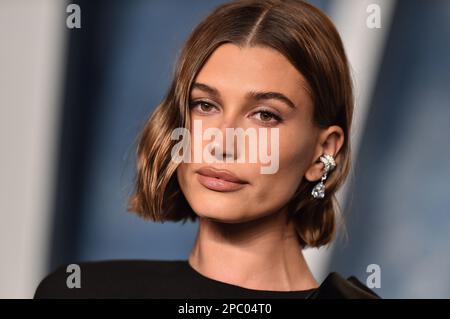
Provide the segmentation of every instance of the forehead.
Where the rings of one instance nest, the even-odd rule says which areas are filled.
[[[211,85],[217,88],[222,92],[232,94],[240,92],[244,94],[248,91],[257,90],[277,91],[287,95],[298,102],[303,99],[307,98],[306,85],[306,81],[302,75],[282,54],[275,50],[267,47],[251,47],[241,48],[233,44],[226,43],[220,46],[213,52],[198,74],[195,81]]]

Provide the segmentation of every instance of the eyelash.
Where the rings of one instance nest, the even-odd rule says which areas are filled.
[[[252,115],[260,113],[264,113],[276,120],[276,123],[274,124],[278,124],[283,122],[283,119],[279,116],[271,111],[267,109],[260,109],[252,114]],[[200,100],[198,101],[191,101],[189,105],[191,109],[197,106],[198,105],[203,104],[207,105],[211,107],[217,108],[217,107],[208,102]],[[260,120],[259,121],[265,124],[262,125],[274,125],[269,122]],[[200,111],[203,113],[207,113],[209,112]]]

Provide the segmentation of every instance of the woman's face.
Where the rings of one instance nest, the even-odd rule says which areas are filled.
[[[194,120],[201,120],[201,135],[207,128],[216,128],[222,132],[224,139],[221,148],[212,148],[208,150],[213,156],[221,152],[223,160],[215,163],[199,162],[181,163],[176,171],[180,187],[191,207],[198,216],[228,223],[236,223],[256,219],[279,211],[290,200],[316,155],[316,147],[319,131],[313,124],[313,104],[308,92],[305,79],[285,57],[275,50],[263,47],[241,48],[232,44],[224,44],[215,50],[196,77],[190,96],[191,138],[201,140],[202,152],[208,144],[217,145],[214,139],[203,139],[204,135],[194,136],[193,130]],[[259,129],[266,128],[268,136],[264,138],[268,146],[268,155],[273,151],[278,151],[278,170],[271,174],[261,174],[261,166],[266,166],[258,156],[257,162],[249,160],[250,146],[247,142],[242,150],[234,148],[233,163],[226,162],[228,153],[225,128]],[[216,183],[210,178],[204,178],[198,170],[205,167],[212,167],[218,169],[226,169],[245,182],[239,185]],[[289,99],[293,105],[279,99],[271,98],[257,99],[248,95],[248,92],[273,92],[280,93]],[[273,129],[278,129],[278,143],[270,136]],[[244,163],[236,161],[243,154],[248,154]],[[195,152],[194,142],[191,153]],[[259,136],[258,141],[263,138]]]

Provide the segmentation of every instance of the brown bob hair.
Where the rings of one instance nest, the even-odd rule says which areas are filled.
[[[216,48],[225,43],[232,43],[240,47],[253,46],[271,47],[284,55],[307,80],[314,107],[313,121],[316,126],[322,128],[334,125],[340,126],[344,133],[344,144],[335,158],[337,166],[329,175],[326,181],[326,194],[324,199],[316,199],[312,197],[311,190],[317,182],[310,182],[304,178],[287,206],[289,219],[293,219],[302,247],[319,247],[329,243],[333,238],[336,231],[336,216],[340,208],[334,195],[349,174],[351,157],[349,138],[354,103],[352,83],[349,66],[341,39],[333,23],[322,11],[303,1],[293,0],[238,0],[218,6],[195,28],[182,49],[175,70],[175,74],[169,90],[163,100],[149,117],[139,137],[137,149],[137,173],[134,191],[128,202],[128,210],[135,212],[141,217],[158,222],[188,220],[196,221],[197,216],[188,203],[180,189],[175,172],[179,164],[171,161],[171,148],[177,141],[171,140],[171,132],[177,127],[190,127],[189,99],[191,84],[208,58]]]

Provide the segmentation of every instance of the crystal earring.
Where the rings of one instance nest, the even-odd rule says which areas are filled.
[[[324,198],[325,194],[325,187],[324,182],[326,179],[329,172],[333,170],[336,166],[335,160],[334,160],[333,156],[332,156],[328,154],[324,154],[324,155],[320,157],[320,161],[324,164],[324,172],[319,183],[315,185],[311,193],[314,198],[319,199]]]

